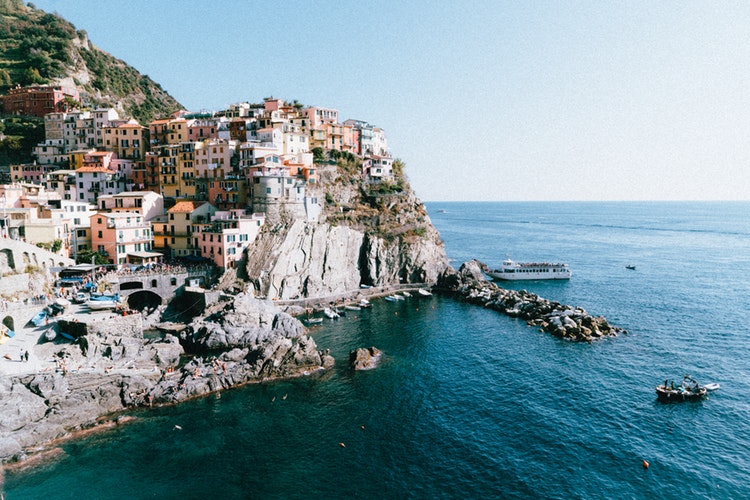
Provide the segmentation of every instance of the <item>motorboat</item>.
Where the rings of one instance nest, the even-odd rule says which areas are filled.
[[[636,266],[634,265],[625,265],[626,269],[631,270],[635,270],[636,268]]]
[[[89,308],[93,310],[102,310],[113,309],[120,305],[119,294],[113,295],[92,295],[86,303]]]
[[[326,307],[323,311],[323,313],[327,318],[332,319],[338,319],[341,315],[336,311],[334,309]]]
[[[715,390],[719,388],[719,384],[714,383],[705,385],[700,385],[691,375],[685,375],[681,383],[676,386],[673,381],[665,380],[663,385],[656,386],[657,398],[663,402],[676,402],[701,400],[705,398],[710,390]]]
[[[419,296],[424,297],[431,297],[432,295],[432,293],[426,289],[418,289],[417,292]]]
[[[344,309],[352,311],[361,311],[361,307],[356,305],[346,305],[345,304]]]
[[[305,321],[308,325],[312,325],[319,324],[323,322],[323,318],[319,317],[314,317],[316,318],[309,318],[305,319]]]

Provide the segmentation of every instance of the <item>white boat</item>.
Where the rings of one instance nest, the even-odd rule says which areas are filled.
[[[364,298],[363,299],[362,298],[358,304],[358,306],[361,308],[367,308],[371,307],[371,305],[370,301]]]
[[[429,291],[425,289],[418,289],[417,291],[418,295],[419,295],[423,297],[431,297],[432,295],[433,294]]]
[[[720,388],[720,384],[718,383],[709,383],[704,385],[704,387],[707,389],[705,390],[712,391],[717,390]]]
[[[346,305],[345,304],[344,309],[352,311],[361,311],[361,307],[360,306],[352,305]]]
[[[409,298],[407,297],[412,297],[411,293],[407,291],[403,291],[402,293],[401,291],[401,295],[404,295],[402,296]]]
[[[507,258],[502,264],[500,268],[491,271],[486,274],[496,279],[512,281],[519,280],[559,280],[570,279],[572,273],[567,264],[562,263],[530,262],[515,262]]]
[[[318,324],[322,323],[323,319],[324,318],[316,317],[314,318],[309,318],[305,320],[306,323],[312,325]]]
[[[119,294],[109,295],[94,295],[92,294],[86,302],[86,304],[90,309],[95,310],[102,310],[113,309],[120,305],[120,299]]]
[[[324,315],[330,319],[336,319],[340,317],[339,313],[334,310],[331,308],[325,308],[323,311]]]

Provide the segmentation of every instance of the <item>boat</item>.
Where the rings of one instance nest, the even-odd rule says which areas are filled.
[[[412,297],[412,295],[411,293],[407,291],[403,291],[402,293],[401,291],[401,295],[408,298]]]
[[[431,297],[432,295],[433,294],[429,291],[425,289],[418,289],[417,292],[419,296],[424,297]]]
[[[307,318],[305,321],[306,323],[310,325],[319,324],[323,322],[323,318],[319,317],[314,317],[316,318]]]
[[[656,386],[657,398],[663,402],[669,402],[694,401],[704,399],[709,391],[708,386],[713,390],[719,389],[719,384],[708,384],[702,387],[694,378],[689,375],[685,375],[680,385],[675,386],[674,381],[670,382],[666,379],[663,385]]]
[[[43,324],[44,324],[47,319],[48,315],[48,314],[45,308],[44,310],[39,311],[31,320],[32,323],[37,327]]]
[[[370,301],[364,298],[363,299],[362,298],[358,304],[358,306],[361,308],[367,308],[372,307]]]
[[[333,309],[331,308],[325,308],[323,311],[324,315],[330,319],[338,319],[341,315]]]
[[[636,266],[634,265],[625,265],[626,269],[631,270],[635,270],[636,268]]]
[[[92,295],[86,303],[89,308],[93,310],[100,310],[113,309],[120,305],[119,297],[118,293],[114,295]]]
[[[528,280],[561,280],[570,279],[572,275],[568,265],[563,263],[531,262],[516,262],[509,259],[505,259],[499,268],[486,273],[493,278],[501,280],[513,281]]]
[[[352,311],[361,311],[361,307],[356,305],[346,305],[345,304],[344,309]]]
[[[396,302],[398,300],[395,296],[391,295],[385,297],[385,300],[391,302]]]

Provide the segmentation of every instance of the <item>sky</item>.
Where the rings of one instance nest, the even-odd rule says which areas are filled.
[[[409,182],[423,201],[750,200],[750,4],[746,2],[648,1],[485,1],[459,2],[403,1],[338,2],[331,1],[161,0],[33,0],[35,7],[58,14],[87,32],[92,42],[155,80],[190,111],[218,110],[237,102],[260,102],[269,96],[339,110],[340,121],[350,118],[365,120],[385,130],[393,156],[404,161]]]

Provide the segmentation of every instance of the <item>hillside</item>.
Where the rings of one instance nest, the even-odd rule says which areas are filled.
[[[97,48],[88,39],[87,34],[56,14],[51,14],[35,8],[32,3],[27,6],[20,0],[0,0],[0,93],[5,93],[8,89],[17,85],[44,84],[58,84],[78,88],[85,106],[92,107],[104,106],[119,107],[128,115],[144,123],[182,108],[180,104],[155,82],[124,62]]]

